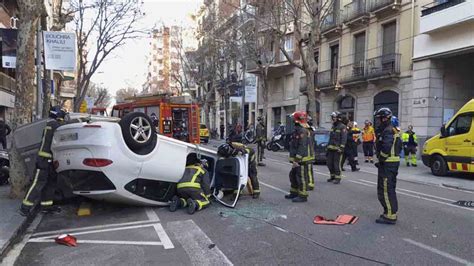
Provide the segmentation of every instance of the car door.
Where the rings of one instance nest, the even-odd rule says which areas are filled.
[[[472,137],[474,129],[473,128],[473,113],[465,113],[457,116],[447,128],[447,135],[445,145],[447,154],[446,159],[448,163],[450,170],[457,171],[469,171],[472,166],[470,166],[471,162],[473,137]]]

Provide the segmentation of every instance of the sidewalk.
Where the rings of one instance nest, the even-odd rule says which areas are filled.
[[[1,212],[0,219],[0,258],[4,255],[5,252],[10,246],[17,235],[20,234],[27,224],[27,218],[20,215],[18,211],[21,203],[21,199],[10,199],[8,196],[10,189],[10,185],[0,186],[0,208]]]

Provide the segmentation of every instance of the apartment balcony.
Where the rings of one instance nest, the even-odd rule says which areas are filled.
[[[468,21],[474,22],[474,1],[458,0],[450,0],[443,3],[433,3],[426,5],[422,7],[422,14],[420,20],[420,33],[428,33],[449,27],[452,27]]]
[[[359,62],[346,65],[340,67],[339,74],[339,79],[342,84],[346,85],[357,84],[363,82],[365,82],[367,77],[365,69],[365,61],[361,61]]]
[[[401,54],[388,54],[372,58],[366,60],[367,76],[368,80],[373,81],[371,80],[376,80],[380,79],[398,77],[400,74],[400,68]]]
[[[338,70],[336,69],[329,69],[331,70],[321,71],[323,72],[318,72],[315,79],[316,79],[316,86],[319,88],[325,88],[335,86],[337,81],[338,75]]]
[[[339,12],[334,12],[330,14],[323,20],[321,27],[321,31],[324,36],[329,39],[332,38],[340,36],[342,32],[342,25],[340,16]]]
[[[2,72],[0,72],[0,89],[3,90],[11,92],[14,92],[16,89],[16,80],[8,75]]]
[[[385,17],[391,15],[400,11],[401,5],[401,1],[403,0],[370,0],[369,5],[369,11],[376,15],[378,17]]]
[[[360,26],[367,25],[369,21],[369,17],[370,15],[368,10],[366,1],[364,0],[352,0],[354,1],[348,4],[344,7],[343,19],[343,23],[347,26],[351,28],[355,28]]]

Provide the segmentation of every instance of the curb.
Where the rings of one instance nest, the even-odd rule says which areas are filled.
[[[21,238],[29,226],[36,217],[38,212],[38,208],[35,208],[32,215],[30,215],[24,219],[23,220],[23,221],[15,231],[10,238],[0,250],[0,262],[4,257],[10,250]]]

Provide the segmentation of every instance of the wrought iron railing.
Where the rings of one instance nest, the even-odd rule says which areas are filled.
[[[320,72],[317,73],[317,79],[316,84],[317,82],[317,87],[328,87],[336,84],[337,79],[338,75],[338,70],[336,69],[332,69],[328,70]]]
[[[338,11],[336,11],[331,13],[326,16],[322,22],[321,29],[322,32],[325,32],[335,28],[341,25],[340,12]]]
[[[369,14],[365,0],[352,0],[354,1],[348,4],[344,7],[343,22],[348,22],[360,17],[364,16]]]
[[[367,74],[368,78],[373,78],[388,75],[395,75],[400,74],[400,66],[401,54],[388,54],[372,58],[366,60]]]
[[[340,67],[339,74],[339,78],[341,82],[352,82],[362,80],[366,78],[365,63],[365,61],[362,61],[358,62],[346,65]]]
[[[449,8],[462,3],[466,1],[464,0],[446,0],[445,2],[441,2],[441,4],[438,0],[437,2],[433,2],[422,7],[422,12],[421,10],[422,15],[420,16],[424,16],[443,10]]]
[[[370,12],[375,11],[382,8],[395,4],[400,4],[401,0],[370,0],[369,9]]]

